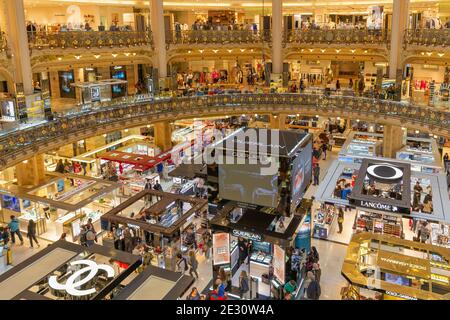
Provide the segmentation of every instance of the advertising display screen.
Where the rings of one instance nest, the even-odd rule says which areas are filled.
[[[57,181],[57,191],[60,192],[64,191],[65,188],[64,179],[61,179]]]
[[[58,73],[59,77],[60,89],[60,94],[62,98],[75,98],[75,89],[71,84],[75,82],[74,77],[74,72],[72,71],[59,71]]]
[[[312,172],[312,143],[309,143],[297,156],[294,161],[292,165],[292,175],[291,182],[292,198],[292,202],[293,206],[296,206],[303,196],[308,185],[311,180]]]
[[[1,197],[2,203],[2,208],[12,210],[10,211],[20,212],[20,205],[18,199],[15,197],[7,195],[2,195],[2,199]]]
[[[274,245],[273,264],[274,271],[274,275],[283,285],[285,282],[285,252],[280,246],[276,245]]]
[[[260,165],[246,164],[233,164],[231,165],[219,165],[219,193],[221,198],[231,200],[269,207],[276,207],[279,199],[278,190],[278,174],[270,175],[264,175],[262,174]]]
[[[389,273],[385,273],[385,281],[396,284],[406,286],[410,286],[411,280],[405,277]]]
[[[126,80],[127,78],[125,68],[121,66],[113,66],[115,67],[111,67],[111,76],[113,79]],[[120,84],[118,85],[113,85],[112,88],[112,97],[115,98],[123,96],[126,94],[126,85]]]
[[[14,104],[15,103],[11,100],[4,100],[2,101],[1,102],[1,116],[3,121],[14,121],[16,116]]]
[[[220,265],[230,263],[230,235],[227,233],[214,233],[213,236],[213,264],[216,265]]]

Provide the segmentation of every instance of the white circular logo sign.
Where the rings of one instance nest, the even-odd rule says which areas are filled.
[[[111,266],[103,264],[98,264],[93,261],[89,260],[78,260],[70,263],[70,265],[86,265],[86,267],[76,271],[71,275],[68,278],[65,284],[60,284],[57,280],[57,276],[51,276],[48,283],[51,288],[58,290],[65,290],[69,294],[73,296],[83,296],[95,293],[96,292],[95,288],[86,289],[80,290],[79,287],[87,283],[95,277],[100,269],[106,271],[108,278],[114,277],[115,273],[114,269]],[[86,273],[88,274],[83,278],[81,276]]]
[[[367,168],[367,173],[373,177],[376,178],[386,180],[393,180],[391,181],[397,180],[403,177],[403,171],[401,170],[397,167],[387,164],[378,164],[376,165],[372,165]]]

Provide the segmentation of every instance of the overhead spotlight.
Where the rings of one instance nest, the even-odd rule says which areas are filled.
[[[118,54],[113,53],[112,56],[114,58],[116,58]]]
[[[309,50],[310,52],[314,52],[312,51],[315,49],[311,48]]]
[[[426,54],[429,56],[433,55],[432,54],[432,52],[427,52]]]
[[[419,130],[415,130],[415,133],[418,134],[419,134]]]
[[[295,115],[298,117],[301,115],[297,114]]]
[[[304,52],[304,49],[301,49],[300,52]]]
[[[255,117],[259,116],[257,115],[259,114],[255,114]]]
[[[129,132],[129,129],[126,129],[124,130],[126,134],[127,133]]]
[[[135,52],[131,54],[134,56],[136,56],[138,54]]]
[[[76,54],[75,59],[79,60],[82,56],[81,55],[77,55]]]
[[[232,52],[232,49],[230,49],[226,50],[230,53]]]
[[[199,52],[202,53],[205,51],[202,49],[200,49]]]
[[[421,52],[422,57],[424,55],[426,54],[423,52]]]
[[[326,50],[327,49],[321,49],[321,51],[323,54]]]
[[[244,52],[246,50],[244,49],[240,49],[241,52]]]
[[[95,56],[94,54],[95,59],[98,59],[102,56],[100,54],[96,54]]]
[[[355,120],[358,122],[360,122],[360,119]]]
[[[219,51],[216,49],[211,50],[215,53],[217,53]]]
[[[349,50],[353,53],[355,53],[356,50],[354,49]]]
[[[128,56],[131,54],[127,52],[125,53],[123,54],[128,57]]]
[[[337,54],[338,53],[342,50],[340,49],[337,49],[335,50]]]
[[[436,139],[439,137],[436,135],[432,136]]]
[[[150,128],[150,125],[145,126],[148,128]]]
[[[249,50],[252,52],[254,52],[254,49]]]
[[[28,163],[28,160],[24,160],[23,163],[26,164]]]
[[[59,57],[57,58],[59,62],[60,61],[62,60],[62,57]]]
[[[364,50],[364,53],[367,53],[368,51],[369,50]]]
[[[191,50],[188,50],[188,54],[192,53],[191,52]]]
[[[444,55],[444,53],[438,53],[439,58],[440,57],[443,57]]]

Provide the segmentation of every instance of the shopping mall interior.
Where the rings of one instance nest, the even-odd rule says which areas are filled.
[[[0,0],[0,300],[450,300],[450,0],[368,0],[364,1],[310,0],[194,0],[183,2],[156,0]]]

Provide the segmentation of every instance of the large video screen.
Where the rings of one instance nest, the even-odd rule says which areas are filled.
[[[306,188],[311,180],[312,172],[312,143],[309,143],[305,148],[301,150],[299,155],[295,159],[292,166],[291,189],[292,197],[291,197],[293,206],[296,206],[303,196],[306,190]]]
[[[269,207],[276,207],[279,201],[278,188],[278,173],[270,175],[263,175],[261,171],[261,165],[253,164],[234,164],[226,165],[219,165],[219,194],[221,198],[231,200]]]

